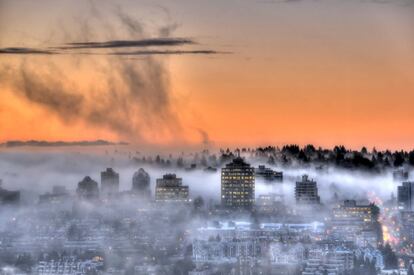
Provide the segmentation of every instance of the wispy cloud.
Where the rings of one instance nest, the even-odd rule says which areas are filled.
[[[89,49],[114,48],[137,47],[161,47],[180,46],[184,45],[195,44],[193,40],[182,38],[150,38],[152,39],[130,40],[115,40],[100,42],[76,42],[68,43],[62,47],[56,47],[59,49]]]
[[[160,47],[160,48],[199,44],[191,39],[177,38],[150,38],[152,39],[132,40],[114,40],[102,42],[74,42],[65,44],[65,46],[51,47],[45,49],[39,48],[10,47],[6,48],[0,48],[0,54],[13,54],[17,55],[22,54],[26,55],[31,54],[42,55],[64,54],[95,55],[120,55],[118,56],[127,55],[183,55],[187,54],[194,55],[201,55],[224,54],[229,52],[223,52],[207,49],[197,50],[189,49],[191,50],[180,49],[168,50],[164,49],[156,50],[152,49],[131,51],[115,51],[111,52],[105,51],[104,52],[98,51],[87,52],[78,50],[91,49],[99,50],[102,49],[135,48]]]
[[[221,54],[226,54],[230,52],[220,52],[212,50],[148,50],[146,51],[139,51],[123,52],[119,52],[107,53],[107,55],[120,55],[118,56],[126,55],[124,56],[131,55],[183,55],[187,54],[192,55],[200,55]]]
[[[0,54],[45,54],[49,55],[51,54],[55,54],[55,52],[47,50],[44,50],[32,48],[14,47],[11,47],[7,48],[0,48]]]

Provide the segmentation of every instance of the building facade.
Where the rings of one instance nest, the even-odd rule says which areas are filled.
[[[187,202],[189,199],[189,187],[182,184],[182,178],[177,178],[175,174],[166,174],[161,178],[156,180],[155,198],[157,202]]]
[[[296,182],[295,191],[295,198],[297,203],[300,204],[320,204],[320,198],[318,194],[318,189],[316,181],[312,180],[309,179],[307,175],[303,175],[301,181]]]
[[[245,208],[249,209],[254,205],[255,199],[255,169],[253,168],[240,157],[236,157],[232,162],[228,164],[222,169],[221,176],[221,200],[222,206],[230,208]]]
[[[132,180],[132,191],[136,193],[140,194],[146,197],[150,197],[151,196],[150,181],[150,175],[142,168],[141,168],[136,172],[134,174]]]
[[[414,182],[405,182],[401,185],[403,186],[398,186],[398,202],[399,208],[405,210],[410,211],[414,210],[414,203],[413,199],[414,187]]]
[[[112,168],[107,168],[106,171],[101,172],[101,193],[105,195],[107,195],[114,194],[119,192],[119,174],[115,172]]]
[[[86,199],[91,199],[98,198],[99,194],[98,183],[92,179],[88,176],[86,176],[83,180],[78,183],[78,186],[76,191],[78,196],[81,198]]]

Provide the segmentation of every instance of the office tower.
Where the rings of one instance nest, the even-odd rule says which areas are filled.
[[[319,204],[320,202],[320,198],[318,194],[318,192],[317,183],[313,180],[309,180],[308,176],[307,175],[303,175],[302,177],[302,181],[300,181],[296,182],[295,193],[296,202],[299,204]]]
[[[255,169],[255,175],[257,179],[258,177],[262,178],[266,181],[272,182],[273,181],[279,182],[283,182],[283,172],[278,172],[266,167],[263,165],[259,165],[258,168]]]
[[[10,191],[2,188],[2,180],[0,180],[0,204],[12,204],[19,203],[20,199],[20,191]]]
[[[414,182],[405,182],[401,185],[403,186],[398,186],[398,204],[400,209],[411,211],[414,211],[414,202],[413,198],[414,188]]]
[[[376,247],[382,238],[379,228],[382,226],[377,222],[380,214],[380,209],[374,204],[359,204],[354,200],[345,200],[342,205],[339,205],[332,210],[332,217],[329,223],[329,230],[332,237],[337,238],[343,238],[348,241],[356,243],[364,247],[368,245]]]
[[[88,176],[86,176],[83,180],[78,183],[77,191],[77,195],[81,198],[87,199],[91,199],[98,198],[99,194],[98,183],[92,179]]]
[[[177,178],[175,174],[166,174],[161,178],[156,180],[155,198],[157,202],[187,202],[189,198],[189,187],[182,185],[182,178]]]
[[[221,171],[221,202],[224,207],[235,208],[250,208],[253,206],[255,199],[255,173],[254,168],[244,161],[241,157],[236,157],[232,162],[227,164]]]
[[[150,197],[151,193],[150,184],[150,177],[148,173],[142,168],[141,168],[136,172],[134,173],[132,181],[132,191],[140,194],[147,197]]]
[[[399,169],[393,172],[393,180],[396,181],[407,181],[409,178],[409,171],[403,169]]]
[[[377,221],[379,214],[379,208],[373,204],[359,204],[354,200],[345,200],[343,204],[333,209],[333,218],[338,220],[351,222],[352,221],[359,221],[362,223],[369,224]]]
[[[101,193],[105,195],[107,195],[114,194],[119,192],[119,174],[115,172],[112,168],[107,168],[106,171],[101,172]]]

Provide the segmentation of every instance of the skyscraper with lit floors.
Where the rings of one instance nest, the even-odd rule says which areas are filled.
[[[255,200],[255,173],[254,168],[250,166],[250,164],[246,163],[243,158],[237,156],[233,161],[229,163],[222,169],[221,174],[221,200],[222,206],[227,208],[248,209],[252,208]]]

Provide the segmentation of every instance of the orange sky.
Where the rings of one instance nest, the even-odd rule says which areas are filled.
[[[203,131],[216,146],[310,143],[323,146],[342,144],[357,148],[362,146],[397,149],[414,149],[414,60],[413,7],[402,0],[387,4],[353,1],[299,1],[295,3],[265,3],[249,1],[202,1],[196,5],[190,1],[174,2],[161,0],[156,3],[125,1],[119,8],[133,18],[138,18],[146,30],[140,36],[119,24],[116,17],[106,16],[115,10],[108,3],[86,8],[81,1],[63,1],[61,7],[53,1],[41,1],[38,7],[27,1],[3,1],[1,12],[0,47],[23,47],[44,48],[79,41],[104,41],[114,39],[137,39],[160,36],[157,30],[166,25],[173,25],[171,37],[188,37],[198,42],[189,49],[210,49],[226,53],[212,55],[185,55],[145,57],[126,60],[115,57],[71,55],[65,56],[0,55],[2,75],[0,79],[0,142],[13,139],[77,140],[82,139],[105,139],[165,145],[201,143]],[[22,87],[16,84],[23,63],[42,83],[55,82],[71,93],[82,95],[85,99],[79,115],[58,113],[44,104],[30,100],[19,91]],[[129,93],[122,75],[125,64],[137,67],[147,88],[135,98],[126,100],[119,99],[119,95]],[[156,84],[151,84],[154,65],[162,74],[168,103],[161,106]],[[88,111],[94,102],[109,110]],[[95,111],[112,122],[95,121]],[[24,6],[34,11],[27,15],[21,11]],[[125,125],[133,130],[125,132]],[[106,104],[113,99],[115,103],[111,105]],[[108,82],[108,76],[115,77]],[[49,12],[43,10],[47,5]]]

